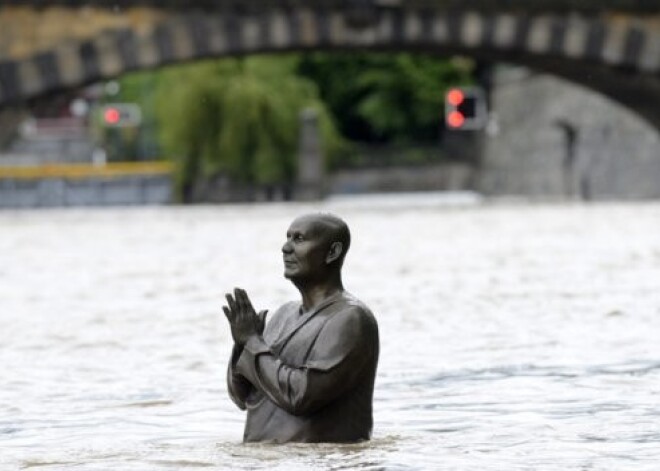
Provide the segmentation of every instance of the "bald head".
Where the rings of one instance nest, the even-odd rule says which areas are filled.
[[[295,221],[304,221],[311,224],[315,233],[326,241],[329,247],[333,242],[340,242],[342,245],[342,253],[341,262],[342,262],[349,248],[351,239],[350,231],[346,222],[334,214],[328,213],[311,213],[299,217]]]
[[[338,243],[341,244],[341,253],[336,261],[338,268],[341,268],[347,252],[350,246],[351,240],[350,231],[346,222],[334,214],[328,213],[311,213],[300,216],[293,221],[292,226],[305,226],[309,228],[314,236],[323,241],[324,245],[329,249]]]

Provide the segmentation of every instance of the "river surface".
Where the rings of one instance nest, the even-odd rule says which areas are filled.
[[[660,470],[660,203],[562,204],[484,203],[467,195],[452,198],[430,195],[333,199],[319,205],[291,204],[53,210],[0,212],[0,470],[302,470],[311,469],[412,470]],[[257,308],[272,308],[298,295],[282,276],[281,247],[288,224],[298,214],[317,209],[341,214],[351,226],[355,238],[345,266],[345,286],[373,308],[381,328],[381,354],[374,401],[375,434],[371,442],[353,445],[242,445],[243,413],[228,399],[224,378],[231,337],[221,310],[224,293],[236,286],[245,287]]]

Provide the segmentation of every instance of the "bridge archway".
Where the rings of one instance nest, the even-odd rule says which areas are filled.
[[[0,106],[25,101],[42,95],[112,78],[125,73],[177,63],[216,57],[309,50],[388,50],[417,51],[440,55],[462,54],[485,60],[511,62],[554,74],[601,92],[629,107],[660,130],[660,26],[660,17],[643,19],[629,14],[590,15],[571,13],[468,11],[453,11],[438,7],[366,7],[362,9],[319,9],[301,5],[287,8],[272,7],[256,11],[230,9],[222,13],[173,13],[147,33],[130,29],[108,30],[89,40],[54,45],[52,49],[22,59],[0,61]]]

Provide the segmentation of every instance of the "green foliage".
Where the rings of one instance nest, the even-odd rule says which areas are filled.
[[[226,59],[170,68],[164,72],[158,86],[156,111],[159,119],[161,141],[167,154],[178,158],[180,165],[180,185],[192,181],[200,176],[204,178],[223,173],[245,183],[268,184],[290,182],[295,178],[299,122],[299,114],[304,108],[313,107],[320,113],[321,128],[327,152],[332,153],[341,148],[342,142],[323,104],[319,99],[315,84],[306,78],[295,75],[295,57],[250,57],[243,59]]]
[[[317,82],[321,91],[321,95],[337,118],[342,134],[356,141],[393,141],[397,142],[428,141],[437,138],[444,104],[444,94],[449,87],[472,82],[473,65],[472,61],[443,59],[424,55],[404,53],[391,54],[377,53],[311,53],[303,57],[299,67],[300,73]]]
[[[446,89],[451,86],[471,83],[474,64],[468,60],[447,60],[424,55],[403,53],[328,53],[316,52],[302,55],[255,56],[207,61],[126,75],[121,80],[121,92],[110,101],[136,102],[142,107],[144,121],[140,129],[136,157],[141,158],[165,157],[177,163],[177,185],[179,189],[222,173],[247,184],[275,184],[291,182],[295,178],[300,111],[310,107],[317,111],[328,165],[359,158],[349,142],[396,144],[396,148],[437,143]]]
[[[105,142],[110,157],[116,153],[119,160],[152,160],[161,158],[156,127],[156,120],[154,104],[156,88],[161,75],[152,71],[143,71],[124,75],[119,81],[118,93],[114,95],[104,95],[102,102],[107,103],[136,103],[140,108],[142,118],[141,125],[137,128],[111,129],[103,127],[101,139]]]

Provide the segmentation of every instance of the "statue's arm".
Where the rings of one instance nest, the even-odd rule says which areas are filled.
[[[296,415],[305,415],[311,413],[329,403],[353,388],[361,379],[367,365],[372,364],[378,348],[377,327],[355,309],[350,309],[334,315],[323,327],[312,348],[309,361],[300,367],[286,364],[271,351],[259,336],[251,336],[237,362],[236,369],[274,402],[290,413]]]
[[[246,410],[245,402],[253,386],[251,384],[245,377],[236,371],[236,364],[244,348],[234,345],[227,370],[227,386],[230,397],[235,404],[242,410]]]

